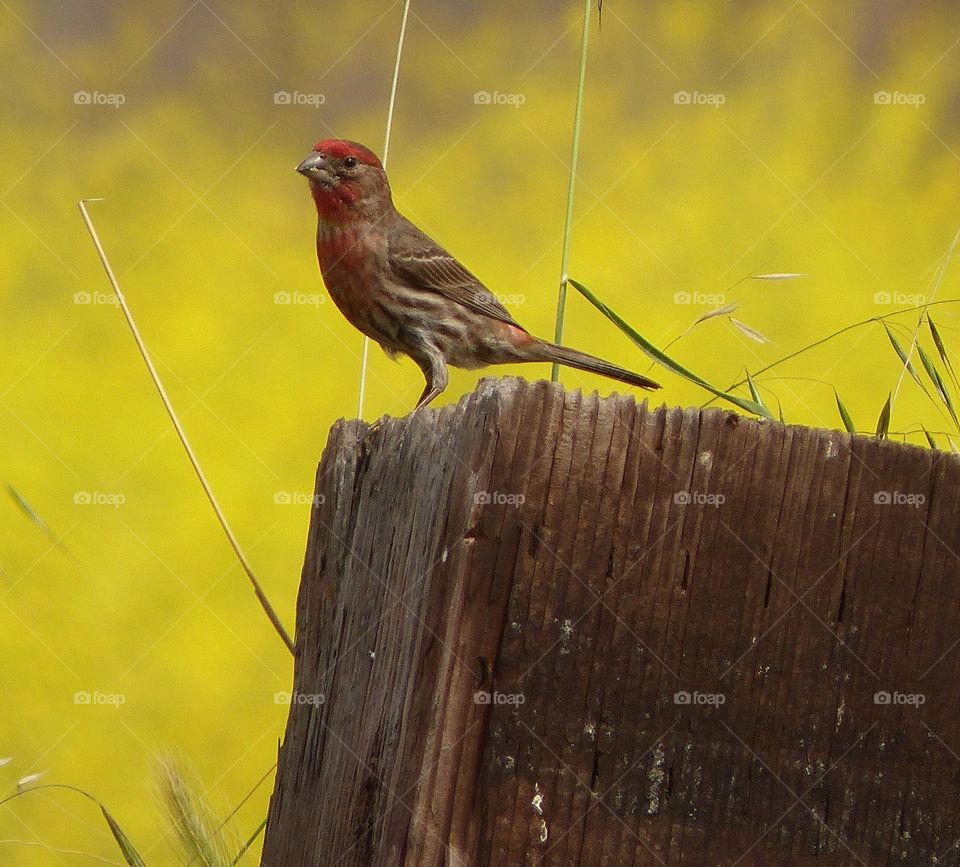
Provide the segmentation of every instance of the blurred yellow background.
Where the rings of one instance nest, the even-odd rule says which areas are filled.
[[[153,757],[173,751],[195,769],[216,812],[225,816],[274,762],[288,709],[275,696],[290,687],[291,659],[264,618],[205,501],[117,308],[76,206],[81,197],[104,196],[91,212],[132,309],[214,489],[272,600],[291,631],[315,467],[333,420],[355,414],[361,340],[325,296],[314,253],[315,218],[306,183],[293,169],[319,138],[356,138],[381,152],[401,3],[79,2],[0,0],[3,123],[0,408],[4,476],[62,544],[58,545],[5,493],[0,541],[0,639],[3,655],[0,789],[8,795],[25,774],[86,788],[105,801],[151,864],[176,864],[154,794]],[[951,4],[784,2],[626,4],[606,0],[599,32],[593,19],[570,271],[661,347],[711,308],[739,301],[735,316],[770,339],[758,344],[721,317],[704,323],[672,347],[670,354],[720,387],[850,323],[932,299],[936,272],[960,224],[960,16]],[[517,319],[542,337],[553,333],[582,13],[581,3],[505,5],[413,0],[388,163],[397,205],[506,298]],[[791,423],[839,427],[834,385],[861,430],[871,430],[900,369],[881,326],[858,328],[760,378],[763,397]],[[117,863],[120,855],[95,809],[67,792],[42,791],[0,807],[0,864],[86,864],[94,854]],[[574,292],[569,301],[565,341],[643,372],[650,362]],[[423,382],[412,361],[392,362],[372,347],[366,415],[403,414],[415,403]],[[944,412],[907,380],[894,404],[892,431],[952,430]],[[244,839],[265,815],[271,777],[239,811],[231,827]],[[708,395],[660,369],[667,404],[700,404]],[[949,349],[957,347],[957,311],[949,303],[933,309]],[[484,374],[456,371],[440,403],[458,400]],[[617,387],[590,375],[564,371],[565,385],[608,393]],[[936,290],[938,300],[960,295],[955,265]],[[781,282],[742,279],[771,271],[808,275]],[[893,319],[908,344],[917,313]],[[546,365],[493,371],[547,377]]]

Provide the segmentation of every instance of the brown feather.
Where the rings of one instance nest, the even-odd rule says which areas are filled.
[[[397,214],[397,221],[391,233],[388,254],[390,266],[396,276],[421,288],[433,291],[476,312],[513,326],[522,328],[484,284],[451,255],[401,215]]]

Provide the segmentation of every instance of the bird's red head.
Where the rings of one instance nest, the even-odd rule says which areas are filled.
[[[389,187],[382,164],[376,155],[367,147],[354,141],[335,139],[324,139],[315,145],[312,152],[296,169],[310,181],[311,193],[316,205],[320,219],[326,222],[342,224],[366,216],[377,217],[384,207],[392,205]]]
[[[355,141],[328,138],[317,143],[313,149],[314,153],[325,155],[330,158],[342,160],[348,157],[352,157],[367,165],[383,168],[379,159],[369,148]]]

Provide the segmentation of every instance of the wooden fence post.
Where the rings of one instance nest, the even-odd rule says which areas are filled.
[[[942,453],[830,431],[751,421],[719,410],[648,409],[627,398],[566,393],[559,385],[488,379],[458,405],[388,420],[372,431],[356,420],[334,426],[320,465],[298,606],[294,687],[261,861],[267,867],[583,865],[847,865],[960,863],[960,564],[960,460]]]

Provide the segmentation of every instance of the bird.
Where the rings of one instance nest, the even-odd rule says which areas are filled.
[[[380,160],[372,150],[357,141],[329,138],[319,141],[295,170],[307,178],[317,214],[316,248],[321,274],[329,295],[345,318],[361,332],[379,344],[392,359],[404,353],[422,370],[426,385],[413,410],[427,406],[445,390],[449,382],[448,366],[466,369],[518,362],[557,363],[645,389],[660,388],[657,382],[600,358],[535,337],[513,318],[497,297],[473,273],[396,209],[387,175]]]

